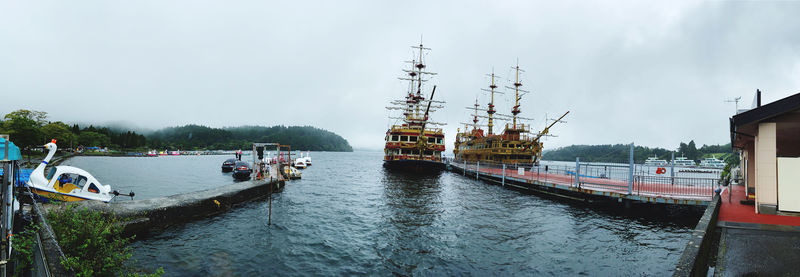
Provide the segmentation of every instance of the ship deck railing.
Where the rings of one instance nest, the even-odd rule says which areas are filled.
[[[421,129],[418,127],[407,126],[397,125],[392,125],[391,129],[390,130],[400,129],[407,130],[411,130],[418,131]],[[425,128],[424,131],[427,132],[438,134],[442,133],[444,131],[440,128]]]
[[[531,164],[508,164],[484,162],[470,162],[450,159],[445,161],[451,166],[451,170],[477,177],[491,177],[496,180],[502,180],[503,184],[510,183],[522,184],[531,187],[543,187],[561,189],[573,194],[580,193],[589,195],[602,196],[643,202],[681,204],[688,205],[706,205],[711,201],[719,182],[719,178],[710,173],[705,176],[676,176],[674,168],[667,167],[662,169],[645,167],[638,165],[586,163],[576,162],[576,165],[550,164],[543,162],[539,165]]]

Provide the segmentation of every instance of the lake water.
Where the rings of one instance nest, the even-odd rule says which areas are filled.
[[[224,214],[172,227],[132,244],[136,267],[151,271],[161,265],[169,276],[359,275],[524,275],[663,276],[671,273],[700,215],[697,211],[674,208],[635,209],[605,208],[523,194],[449,172],[428,176],[416,176],[386,171],[381,164],[382,152],[325,153],[313,152],[313,166],[304,170],[302,180],[288,182],[284,191],[274,195],[272,206],[272,226],[267,225],[267,201],[250,202],[239,206]],[[220,165],[228,156],[183,156],[148,158],[106,157],[75,157],[63,163],[86,169],[102,182],[122,191],[134,190],[139,199],[186,193],[231,184],[233,180],[229,173],[220,173]]]

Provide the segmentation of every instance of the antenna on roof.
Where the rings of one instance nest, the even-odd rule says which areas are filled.
[[[731,102],[735,102],[735,113],[733,114],[738,114],[738,103],[741,99],[741,96],[740,96],[733,99],[726,100],[724,101],[729,103]]]

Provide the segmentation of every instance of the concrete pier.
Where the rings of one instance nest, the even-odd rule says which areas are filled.
[[[151,199],[112,202],[106,203],[95,201],[83,201],[76,203],[44,204],[46,210],[61,209],[69,205],[75,204],[78,209],[86,208],[90,210],[100,211],[107,214],[112,214],[122,219],[124,226],[123,234],[128,235],[146,235],[150,229],[167,227],[176,224],[221,213],[230,209],[237,204],[259,199],[265,199],[272,192],[280,192],[286,184],[283,180],[263,180],[245,181],[217,188]]]

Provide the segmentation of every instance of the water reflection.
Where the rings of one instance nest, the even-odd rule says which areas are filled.
[[[409,274],[427,262],[422,257],[430,255],[437,250],[434,246],[437,239],[434,231],[431,227],[442,212],[440,195],[442,173],[432,173],[423,175],[388,169],[383,169],[381,181],[383,189],[383,200],[386,205],[382,212],[382,220],[379,224],[380,235],[383,239],[376,242],[376,252],[382,258],[384,266],[396,274]]]

